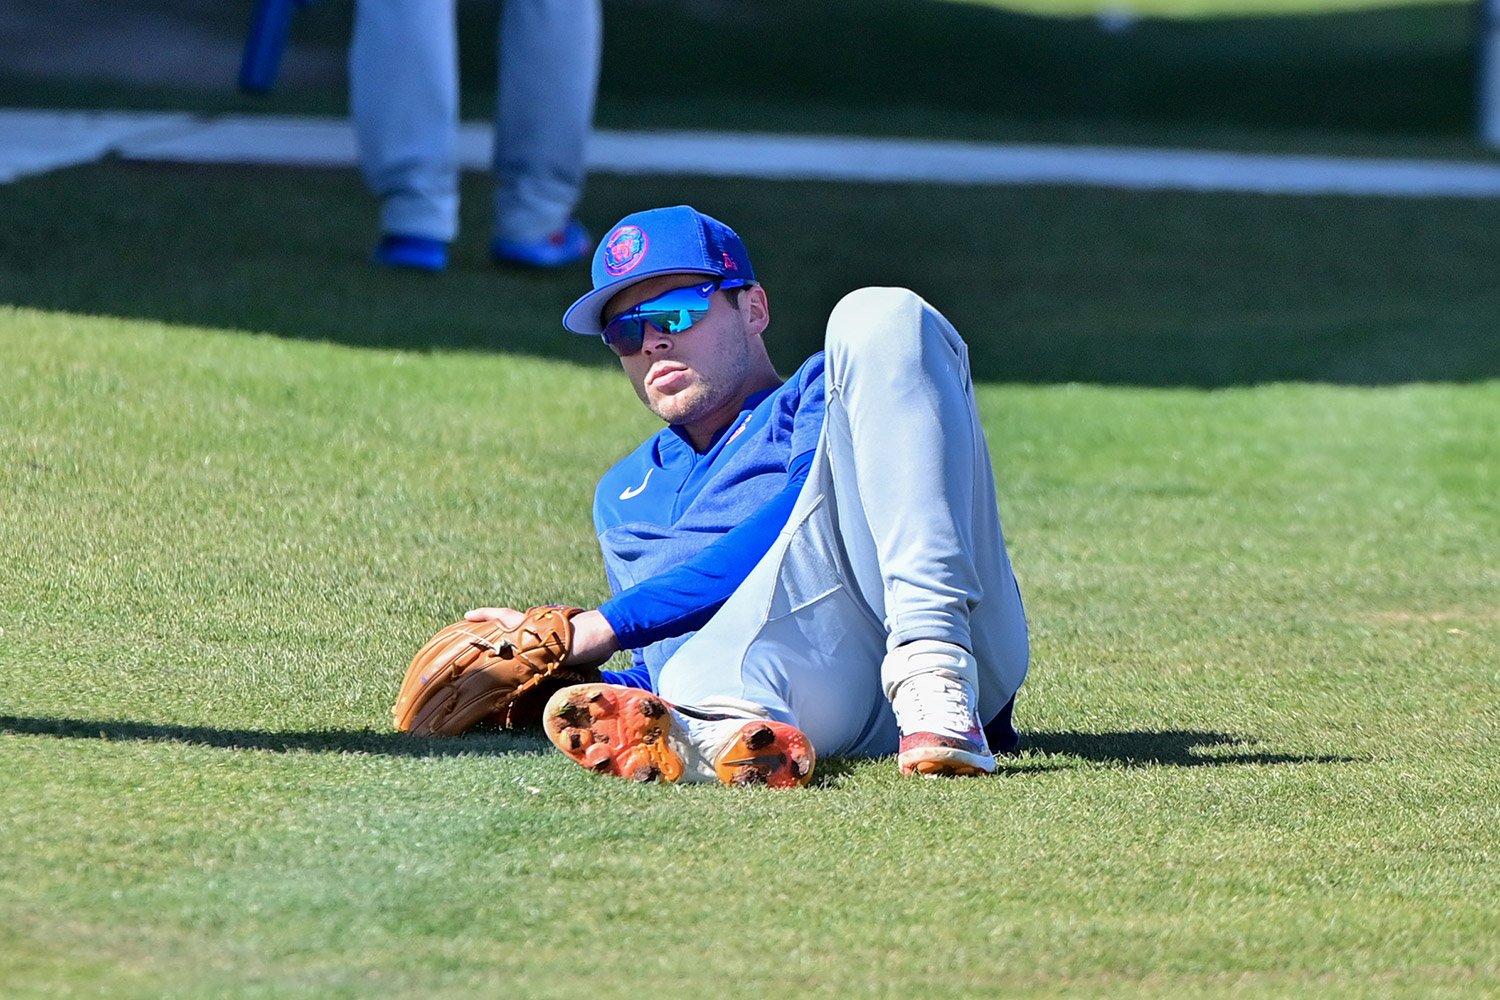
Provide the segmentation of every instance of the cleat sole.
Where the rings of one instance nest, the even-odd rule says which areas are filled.
[[[991,774],[997,769],[993,755],[974,753],[952,748],[938,747],[924,747],[901,753],[898,757],[898,767],[901,774],[934,777],[955,777],[986,776]]]
[[[544,731],[554,745],[577,764],[595,772],[641,782],[658,781],[676,782],[683,774],[683,761],[669,747],[665,738],[672,725],[665,702],[650,693],[602,684],[585,684],[562,689],[553,696],[544,715]]]
[[[684,776],[685,762],[669,745],[674,723],[670,704],[654,694],[637,689],[592,682],[565,688],[553,694],[544,712],[543,730],[555,747],[579,765],[594,772],[639,782],[677,782]],[[816,754],[804,735],[796,727],[778,722],[749,721],[739,728],[713,761],[714,775],[723,783],[736,786],[800,787],[811,781]]]
[[[778,788],[806,786],[811,779],[815,764],[815,753],[804,735],[794,727],[780,722],[752,722],[743,727],[720,753],[715,762],[715,771],[720,781],[735,786],[761,785]]]

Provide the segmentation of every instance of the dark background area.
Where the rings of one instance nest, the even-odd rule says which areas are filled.
[[[939,134],[989,138],[1196,137],[1234,143],[1293,146],[1374,138],[1450,139],[1461,149],[1473,132],[1477,4],[1429,4],[1320,15],[1137,20],[1125,30],[1109,31],[1094,17],[1041,17],[939,0],[607,0],[599,124],[608,127],[827,129],[873,134]],[[231,90],[251,3],[204,4],[197,0],[0,0],[0,86],[3,103],[343,113],[342,62],[352,15],[352,0],[320,0],[296,16],[283,84],[268,98],[242,97]],[[460,0],[460,40],[465,116],[483,118],[492,110],[497,6],[492,0]]]
[[[788,370],[820,345],[823,319],[840,296],[861,284],[907,284],[939,306],[968,338],[978,379],[1217,387],[1299,379],[1366,385],[1500,376],[1500,205],[1492,200],[1256,196],[1068,188],[830,184],[596,175],[579,214],[595,233],[642,206],[688,202],[732,223],[744,236],[773,299],[772,355]],[[1468,5],[1428,5],[1332,15],[1144,21],[1110,32],[1092,18],[1044,19],[937,0],[760,0],[736,4],[681,0],[610,0],[600,126],[826,131],[987,139],[1186,144],[1201,147],[1489,158],[1470,140],[1475,8]],[[368,265],[375,207],[354,172],[101,163],[0,187],[0,303],[258,331],[367,346],[521,352],[591,364],[614,363],[597,344],[559,332],[560,312],[588,283],[586,267],[544,274],[497,270],[484,258],[488,179],[464,177],[463,233],[452,268],[439,278],[381,272]],[[2,71],[3,104],[341,114],[350,0],[322,0],[298,16],[284,85],[262,99],[232,90],[249,3],[213,7],[188,0],[102,6],[95,0],[0,0],[0,28],[85,13],[92,32],[48,73]],[[484,118],[493,104],[495,5],[461,2],[464,116]]]

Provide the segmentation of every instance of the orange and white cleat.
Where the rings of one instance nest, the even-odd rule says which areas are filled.
[[[782,787],[804,787],[811,779],[815,762],[815,751],[801,731],[786,723],[719,714],[671,704],[649,691],[599,682],[565,687],[551,696],[543,712],[543,726],[549,740],[576,763],[595,772],[637,781],[698,782],[718,781],[730,785]]]

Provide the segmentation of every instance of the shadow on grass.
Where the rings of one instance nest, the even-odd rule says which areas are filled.
[[[847,291],[865,284],[912,287],[949,316],[968,342],[975,381],[1217,387],[1288,381],[1373,385],[1500,378],[1500,285],[1493,281],[1492,261],[1500,257],[1500,201],[1217,196],[1170,192],[749,182],[740,180],[596,177],[583,216],[596,232],[643,205],[689,202],[731,222],[746,238],[774,307],[768,347],[784,373],[821,348],[826,315]],[[370,202],[352,172],[141,166],[106,163],[23,180],[0,196],[0,304],[252,332],[371,348],[497,352],[610,368],[618,363],[596,340],[566,334],[559,317],[589,281],[584,266],[543,274],[498,269],[488,262],[481,234],[463,242],[448,272],[434,276],[380,272],[365,257],[375,234]],[[466,233],[484,234],[484,181],[465,178]]]
[[[107,741],[167,742],[236,750],[355,754],[407,757],[432,757],[494,755],[550,752],[551,746],[540,733],[484,731],[458,738],[425,738],[390,732],[384,733],[371,730],[323,730],[287,732],[157,724],[123,721],[96,721],[72,719],[0,716],[0,733]]]
[[[1067,758],[1130,768],[1165,767],[1189,768],[1270,765],[1339,764],[1359,762],[1362,758],[1348,756],[1271,753],[1254,750],[1255,740],[1246,737],[1211,731],[1033,732],[1023,730],[1020,751],[999,757],[999,776],[1009,777],[1067,770],[1077,766]],[[862,770],[871,766],[895,766],[891,756],[873,764],[869,760],[845,757],[819,757],[812,786],[831,790],[843,787]]]
[[[1021,752],[1014,759],[1024,760],[1031,755],[1064,756],[1075,757],[1094,762],[1132,767],[1166,766],[1179,767],[1202,767],[1252,765],[1352,763],[1360,758],[1336,755],[1306,755],[1262,752],[1254,749],[1255,741],[1246,737],[1211,731],[1170,730],[1166,731],[1080,732],[1023,732]]]
[[[168,742],[235,750],[354,754],[408,757],[486,756],[551,752],[550,744],[541,733],[482,731],[458,738],[426,738],[367,730],[272,731],[77,719],[0,716],[0,734],[114,741]],[[1166,731],[1082,732],[1024,732],[1020,753],[1003,758],[1002,770],[1007,774],[1057,769],[1041,763],[1027,762],[1039,755],[1081,758],[1092,762],[1137,767],[1160,766],[1187,767],[1251,765],[1352,763],[1359,757],[1270,753],[1255,751],[1253,739],[1214,731]],[[851,776],[862,762],[833,756],[818,762],[818,784],[836,783]]]

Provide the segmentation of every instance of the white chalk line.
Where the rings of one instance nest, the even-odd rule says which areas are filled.
[[[593,135],[586,157],[591,173],[689,175],[775,179],[987,185],[1060,185],[1131,189],[1274,194],[1489,198],[1500,196],[1500,163],[1245,153],[1123,147],[1016,144],[827,136],[678,131],[646,132],[599,129]],[[347,167],[357,164],[355,136],[347,120],[336,118],[228,115],[199,117],[175,113],[88,112],[0,109],[0,183],[113,155],[135,161]],[[460,129],[459,158],[463,170],[488,170],[491,158],[489,125],[469,122]]]

